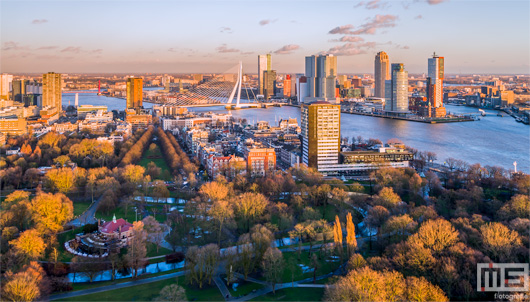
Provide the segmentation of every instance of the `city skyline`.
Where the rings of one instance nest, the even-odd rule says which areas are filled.
[[[325,6],[316,1],[305,2],[253,1],[249,3],[239,1],[224,3],[209,1],[187,2],[145,1],[115,1],[102,3],[97,1],[56,2],[50,1],[2,1],[1,71],[12,73],[47,72],[51,70],[64,73],[147,73],[222,72],[241,59],[247,73],[257,73],[256,58],[258,54],[273,53],[274,69],[279,73],[303,73],[305,56],[327,54],[340,55],[338,73],[373,73],[373,58],[378,51],[388,52],[390,63],[403,62],[410,73],[427,73],[426,58],[435,51],[451,59],[446,68],[446,74],[492,73],[496,74],[529,73],[529,21],[527,17],[529,3],[525,1],[496,2],[460,1],[415,1],[405,2],[377,1],[342,1],[327,2]],[[492,43],[491,36],[503,36],[502,42]],[[129,30],[140,14],[140,22],[134,31]],[[514,24],[520,25],[515,31]]]

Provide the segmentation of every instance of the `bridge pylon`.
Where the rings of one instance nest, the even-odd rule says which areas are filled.
[[[237,90],[237,95],[236,104],[233,108],[237,109],[241,108],[240,101],[241,94],[242,78],[242,63],[240,60],[239,64],[238,73],[236,83],[231,93],[227,103],[227,107],[232,107],[232,102],[236,92]]]

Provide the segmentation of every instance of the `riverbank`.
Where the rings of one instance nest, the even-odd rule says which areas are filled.
[[[356,111],[345,110],[341,110],[341,113],[345,113],[349,114],[369,116],[372,117],[383,118],[408,121],[426,123],[431,124],[444,123],[467,122],[476,121],[470,117],[458,117],[436,118],[428,118],[416,116],[412,117],[407,117],[388,115],[369,113],[362,112]]]

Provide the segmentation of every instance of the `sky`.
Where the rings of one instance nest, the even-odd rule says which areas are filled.
[[[257,73],[257,55],[272,53],[272,67],[280,73],[304,73],[304,56],[320,54],[332,54],[338,56],[338,73],[373,73],[374,58],[377,52],[386,51],[392,63],[404,63],[409,73],[426,73],[427,59],[434,53],[445,58],[446,74],[530,74],[530,1],[425,0],[395,1],[376,0],[352,1],[277,0],[273,1],[240,0],[236,1],[215,0],[159,1],[109,0],[87,1],[74,0],[52,1],[0,0],[0,71],[11,73],[38,73],[51,71],[65,73],[203,73],[228,71],[242,60],[245,72]]]

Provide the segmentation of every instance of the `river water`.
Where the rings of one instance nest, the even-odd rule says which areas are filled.
[[[471,164],[478,163],[482,165],[501,166],[507,169],[513,169],[513,162],[516,161],[518,170],[530,173],[530,127],[521,123],[517,123],[515,119],[503,113],[503,117],[497,116],[497,111],[485,110],[487,115],[479,121],[469,122],[437,124],[430,124],[357,115],[342,113],[341,118],[341,136],[351,138],[361,136],[365,139],[376,138],[385,142],[392,138],[398,138],[407,145],[422,151],[431,151],[437,153],[437,162],[443,163],[445,159],[451,157],[463,160]],[[285,106],[280,108],[232,110],[233,118],[245,118],[250,123],[260,121],[267,121],[271,124],[275,124],[282,118],[297,118],[300,123],[300,108]],[[117,98],[99,96],[95,94],[79,94],[79,104],[107,105],[109,110],[124,110],[126,100]],[[460,106],[446,105],[449,112],[461,114],[478,113],[476,108]],[[229,112],[222,106],[191,108],[190,111],[203,112],[211,111],[221,113]],[[68,100],[74,105],[74,94],[63,94],[63,105],[68,105]],[[144,107],[149,108],[153,105],[144,102]]]

